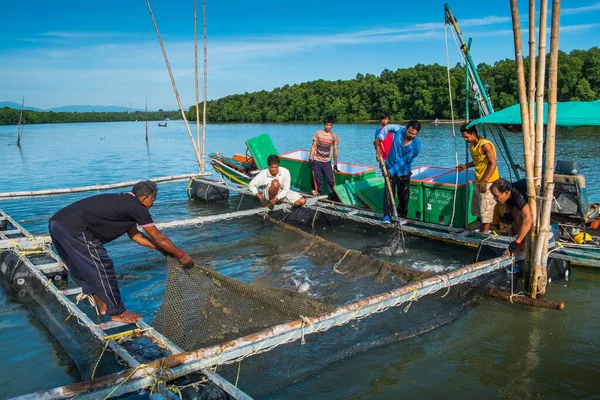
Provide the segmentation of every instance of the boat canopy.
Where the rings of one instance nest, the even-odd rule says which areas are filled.
[[[565,127],[569,129],[586,126],[600,126],[600,99],[592,102],[557,102],[557,117],[556,126]],[[473,121],[468,125],[485,124],[520,125],[522,124],[520,109],[520,105],[517,104]],[[544,102],[544,124],[547,124],[548,104]]]

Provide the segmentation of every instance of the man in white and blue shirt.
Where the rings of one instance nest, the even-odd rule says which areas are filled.
[[[397,193],[398,200],[397,209],[399,217],[406,218],[408,211],[408,205],[410,190],[410,181],[412,161],[417,157],[420,152],[420,144],[419,140],[416,136],[421,128],[421,124],[415,120],[410,120],[406,127],[388,123],[379,133],[374,143],[376,147],[380,146],[390,132],[393,132],[394,138],[386,162],[386,166],[391,187],[392,193]],[[393,213],[391,199],[389,195],[389,191],[386,186],[384,193],[384,222],[391,222],[390,217]]]

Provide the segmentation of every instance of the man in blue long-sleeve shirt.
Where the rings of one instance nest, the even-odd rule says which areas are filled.
[[[417,120],[412,120],[404,127],[399,125],[389,124],[382,128],[374,143],[378,148],[390,132],[394,132],[394,137],[391,148],[386,161],[386,165],[393,194],[397,192],[398,200],[397,209],[399,217],[404,218],[407,216],[410,187],[411,165],[413,160],[417,157],[420,152],[420,144],[419,139],[415,137],[421,128],[421,124]],[[389,191],[386,186],[384,193],[384,222],[390,222],[390,217],[393,213],[391,199],[389,195]]]

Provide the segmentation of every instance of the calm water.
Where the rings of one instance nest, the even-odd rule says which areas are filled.
[[[569,283],[557,282],[551,285],[548,298],[566,300],[565,312],[525,308],[487,299],[454,322],[415,339],[376,349],[350,358],[316,374],[296,397],[343,398],[396,398],[403,396],[430,398],[600,398],[600,338],[599,325],[600,270],[576,268]],[[134,123],[105,123],[26,126],[20,151],[15,145],[16,127],[0,126],[0,154],[4,168],[0,183],[0,192],[92,185],[195,172],[197,168],[187,133],[180,122],[170,122],[167,129],[151,124],[149,146],[144,141],[144,123]],[[71,383],[75,378],[71,360],[43,326],[32,317],[27,308],[0,291],[0,399]],[[256,219],[251,218],[196,229],[166,232],[193,253],[196,258],[225,274],[249,281],[261,275],[261,266],[273,251],[257,238],[262,234]],[[165,270],[159,259],[123,239],[110,245],[109,252],[114,255],[125,304],[151,321],[164,293]],[[207,152],[244,152],[244,140],[262,133],[270,133],[279,152],[308,148],[317,125],[238,124],[240,125],[208,125]],[[575,159],[580,162],[587,181],[590,201],[600,201],[600,165],[597,154],[598,131],[582,130],[575,132],[559,132],[557,158]],[[235,210],[239,198],[235,196],[228,204],[206,205],[190,203],[185,194],[185,183],[162,184],[152,213],[157,222]],[[475,256],[464,250],[413,238],[408,241],[408,252],[398,263],[437,271],[467,263]],[[0,202],[0,207],[36,234],[47,234],[47,220],[58,209],[86,195],[71,195],[38,199]],[[455,164],[455,146],[450,126],[425,126],[421,133],[422,153],[414,164],[450,167]],[[374,125],[338,125],[333,128],[340,136],[340,160],[374,165],[372,146]],[[378,233],[352,228],[325,231],[321,233],[345,246],[360,248]],[[137,267],[136,258],[130,254],[150,258],[152,267]],[[457,139],[456,146],[461,163],[465,152],[464,141]],[[519,137],[511,134],[508,139],[514,149],[520,149]],[[242,245],[242,251],[230,242],[232,233]],[[507,166],[500,160],[501,175],[506,176]]]

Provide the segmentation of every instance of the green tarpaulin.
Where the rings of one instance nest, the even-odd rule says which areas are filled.
[[[557,126],[569,128],[573,128],[585,126],[600,126],[600,99],[592,102],[557,102]],[[469,126],[477,124],[490,124],[519,125],[522,123],[520,109],[520,105],[517,104],[500,111],[495,112],[479,119],[472,121]],[[547,103],[544,103],[544,123],[547,123]]]

